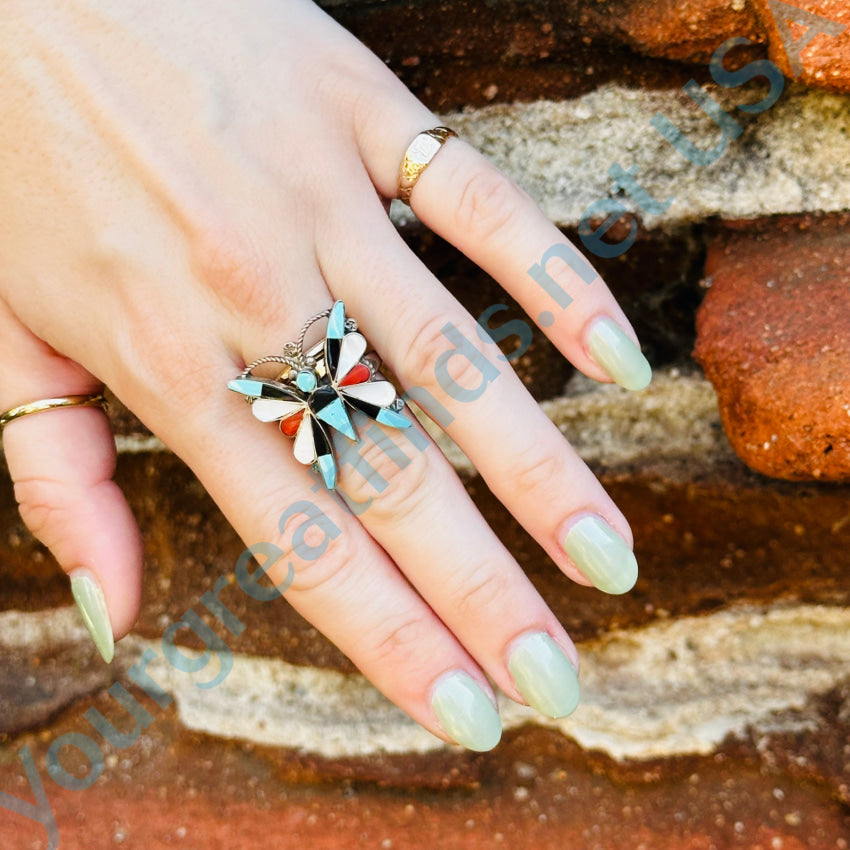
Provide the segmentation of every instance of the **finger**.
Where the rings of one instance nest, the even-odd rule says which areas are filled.
[[[369,533],[386,551],[437,614],[505,693],[519,702],[527,702],[550,717],[569,715],[578,703],[577,654],[571,640],[511,554],[497,538],[475,506],[455,472],[418,423],[407,429],[394,429],[374,423],[361,414],[353,417],[360,440],[340,451],[340,487]],[[528,647],[537,647],[530,656]]]
[[[343,258],[336,240],[326,237],[320,251],[324,272],[363,330],[407,390],[465,451],[493,492],[565,572],[575,578],[580,573],[606,592],[623,593],[632,587],[638,575],[629,525],[598,481],[531,397],[493,342],[484,342],[473,319],[411,253],[375,205],[360,212],[356,221],[345,218],[351,247]],[[352,209],[342,202],[339,215]]]
[[[239,374],[240,367],[226,366],[207,398],[215,429],[208,428],[209,416],[176,426],[174,416],[154,426],[189,464],[248,546],[269,542],[283,553],[267,571],[271,580],[285,590],[285,598],[311,623],[337,645],[384,694],[435,735],[481,751],[493,747],[502,734],[492,690],[481,669],[341,501],[327,492],[292,456],[292,443],[271,425],[255,420],[241,398],[227,391],[227,381]]]
[[[48,547],[64,571],[71,577],[74,595],[91,635],[107,663],[113,657],[113,641],[127,633],[137,617],[141,595],[142,546],[138,529],[125,498],[112,479],[116,463],[115,444],[104,412],[94,408],[56,409],[14,420],[3,430],[3,446],[23,521],[37,538]],[[4,380],[0,389],[0,409],[5,410],[40,399],[101,392],[102,385],[79,365],[59,355],[20,324],[4,304],[0,303],[0,361],[4,369]]]
[[[420,177],[411,195],[411,205],[419,220],[455,246],[504,286],[568,359],[589,376],[602,381],[614,380],[629,389],[643,389],[649,382],[652,372],[640,349],[636,334],[600,276],[586,259],[546,217],[532,199],[463,140],[450,137]],[[361,139],[366,165],[379,191],[393,198],[396,193],[398,168],[405,151],[416,133],[435,125],[423,123],[420,104],[412,105],[409,98],[395,100],[379,119],[362,123]]]

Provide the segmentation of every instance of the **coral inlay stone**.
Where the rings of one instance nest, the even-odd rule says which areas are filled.
[[[302,410],[280,421],[280,429],[286,436],[293,437],[297,432],[303,418],[304,411]]]
[[[349,372],[339,383],[340,386],[350,386],[368,381],[371,377],[371,371],[368,366],[361,364],[356,364]]]

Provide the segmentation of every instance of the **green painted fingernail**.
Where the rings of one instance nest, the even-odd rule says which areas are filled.
[[[431,701],[432,707],[443,730],[455,741],[470,750],[479,751],[491,750],[500,740],[502,731],[499,715],[491,700],[478,683],[469,675],[459,670],[445,676],[439,680],[434,690]]]
[[[592,323],[587,340],[588,348],[593,358],[617,384],[629,390],[641,390],[648,386],[652,378],[652,371],[650,365],[639,348],[614,321],[608,318],[601,318]]]
[[[567,716],[576,709],[580,698],[580,688],[576,669],[554,640],[545,632],[536,632],[524,635],[515,644],[508,661],[509,670],[519,691],[532,707],[543,714],[555,718]]]
[[[582,573],[599,589],[610,594],[624,594],[633,587],[638,577],[638,567],[636,559],[632,551],[623,539],[599,516],[587,515],[571,526],[562,544],[566,552]]]
[[[110,663],[114,656],[114,638],[105,599],[100,585],[88,575],[78,574],[71,577],[71,586],[73,595],[85,625],[105,662]]]

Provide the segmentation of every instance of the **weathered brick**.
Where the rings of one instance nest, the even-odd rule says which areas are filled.
[[[43,734],[0,745],[0,790],[31,800],[16,748],[30,745],[60,830],[61,850],[81,850],[117,846],[131,850],[171,850],[175,847],[238,850],[267,846],[328,850],[356,846],[380,848],[527,848],[557,850],[568,847],[610,850],[642,846],[656,850],[707,850],[729,846],[759,850],[837,850],[850,832],[850,815],[828,786],[798,779],[748,745],[729,745],[713,756],[614,768],[603,759],[590,758],[553,732],[533,728],[509,733],[494,753],[467,754],[481,780],[470,788],[449,788],[439,793],[423,791],[416,783],[424,768],[421,757],[405,760],[407,790],[360,781],[320,783],[292,770],[293,754],[186,732],[166,716],[148,729],[144,742],[126,751],[108,752],[103,776],[88,791],[66,791],[47,778],[43,760],[50,741],[62,734],[79,730],[83,705],[69,712]],[[36,823],[3,810],[0,831],[4,848],[46,848],[45,830]],[[66,757],[68,769],[76,768],[73,750]],[[111,709],[102,699],[95,704],[106,713]]]
[[[695,354],[717,391],[725,430],[736,452],[753,470],[785,480],[850,480],[850,288],[846,271],[850,262],[850,240],[847,216],[742,223],[718,238],[709,251],[705,270],[710,287],[698,314]]]
[[[768,0],[660,0],[546,0],[529,4],[510,0],[443,0],[439,2],[351,2],[343,4],[328,0],[328,10],[392,67],[420,98],[439,111],[459,106],[518,100],[573,97],[606,82],[620,82],[635,86],[681,86],[689,76],[708,77],[705,68],[715,50],[729,38],[746,38],[751,45],[739,48],[738,63],[768,55],[790,78],[797,77],[809,87],[850,92],[850,28],[837,35],[819,34],[801,52],[802,74],[795,74],[785,51],[806,32],[804,25],[790,23],[790,37],[782,37]],[[850,23],[850,10],[842,0],[796,0],[787,6],[819,15],[838,27]]]
[[[795,0],[784,4],[791,11],[783,12],[782,7],[767,0],[750,0],[752,7],[759,17],[762,29],[769,42],[769,56],[789,78],[794,77],[808,86],[850,93],[850,7],[845,0]],[[805,23],[794,22],[794,18],[800,18],[799,12],[815,14],[824,20],[816,21],[816,29],[835,28],[836,33],[820,32],[801,51],[788,42],[804,39],[808,28]],[[789,48],[793,54],[799,51],[800,68],[794,68],[788,54]],[[786,14],[791,15],[791,21],[783,20],[788,29],[784,37],[779,30],[779,20],[784,19]]]

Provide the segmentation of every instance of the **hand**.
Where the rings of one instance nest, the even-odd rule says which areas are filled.
[[[185,0],[177,5],[136,0],[6,0],[0,22],[0,194],[5,202],[0,224],[0,410],[48,397],[97,392],[105,384],[192,468],[247,545],[268,540],[288,553],[268,574],[282,583],[290,560],[296,571],[285,598],[345,652],[379,689],[435,735],[481,750],[496,745],[500,731],[488,675],[509,697],[554,715],[569,712],[577,700],[576,649],[513,558],[478,513],[449,464],[416,424],[422,450],[385,427],[411,459],[402,469],[370,439],[359,453],[388,484],[381,491],[348,464],[341,469],[339,485],[352,504],[372,501],[359,515],[349,511],[293,458],[291,443],[274,427],[257,421],[226,385],[251,361],[296,338],[305,320],[339,300],[404,387],[421,387],[453,417],[445,430],[469,456],[490,488],[570,578],[614,592],[628,591],[637,576],[628,524],[602,487],[527,393],[494,344],[481,340],[474,320],[409,251],[386,215],[402,155],[416,134],[440,123],[372,53],[307,0]],[[460,139],[451,138],[416,184],[411,202],[418,217],[495,277],[533,317],[552,310],[555,321],[544,330],[563,354],[590,377],[639,385],[649,379],[632,330],[604,284],[583,260],[552,259],[545,269],[573,300],[565,310],[527,272],[555,244],[580,257],[526,195]],[[105,415],[92,407],[30,415],[7,426],[3,443],[23,519],[83,590],[94,590],[87,604],[104,652],[131,628],[140,604],[142,546],[130,509],[113,481],[115,450]],[[439,378],[438,358],[453,347],[447,324],[489,364],[490,381],[474,401],[457,401]],[[304,516],[278,527],[282,513],[301,500],[309,500],[330,524],[314,524],[308,544],[325,548],[320,558],[300,559],[292,538]],[[460,387],[477,387],[483,374],[459,355],[447,367]]]

